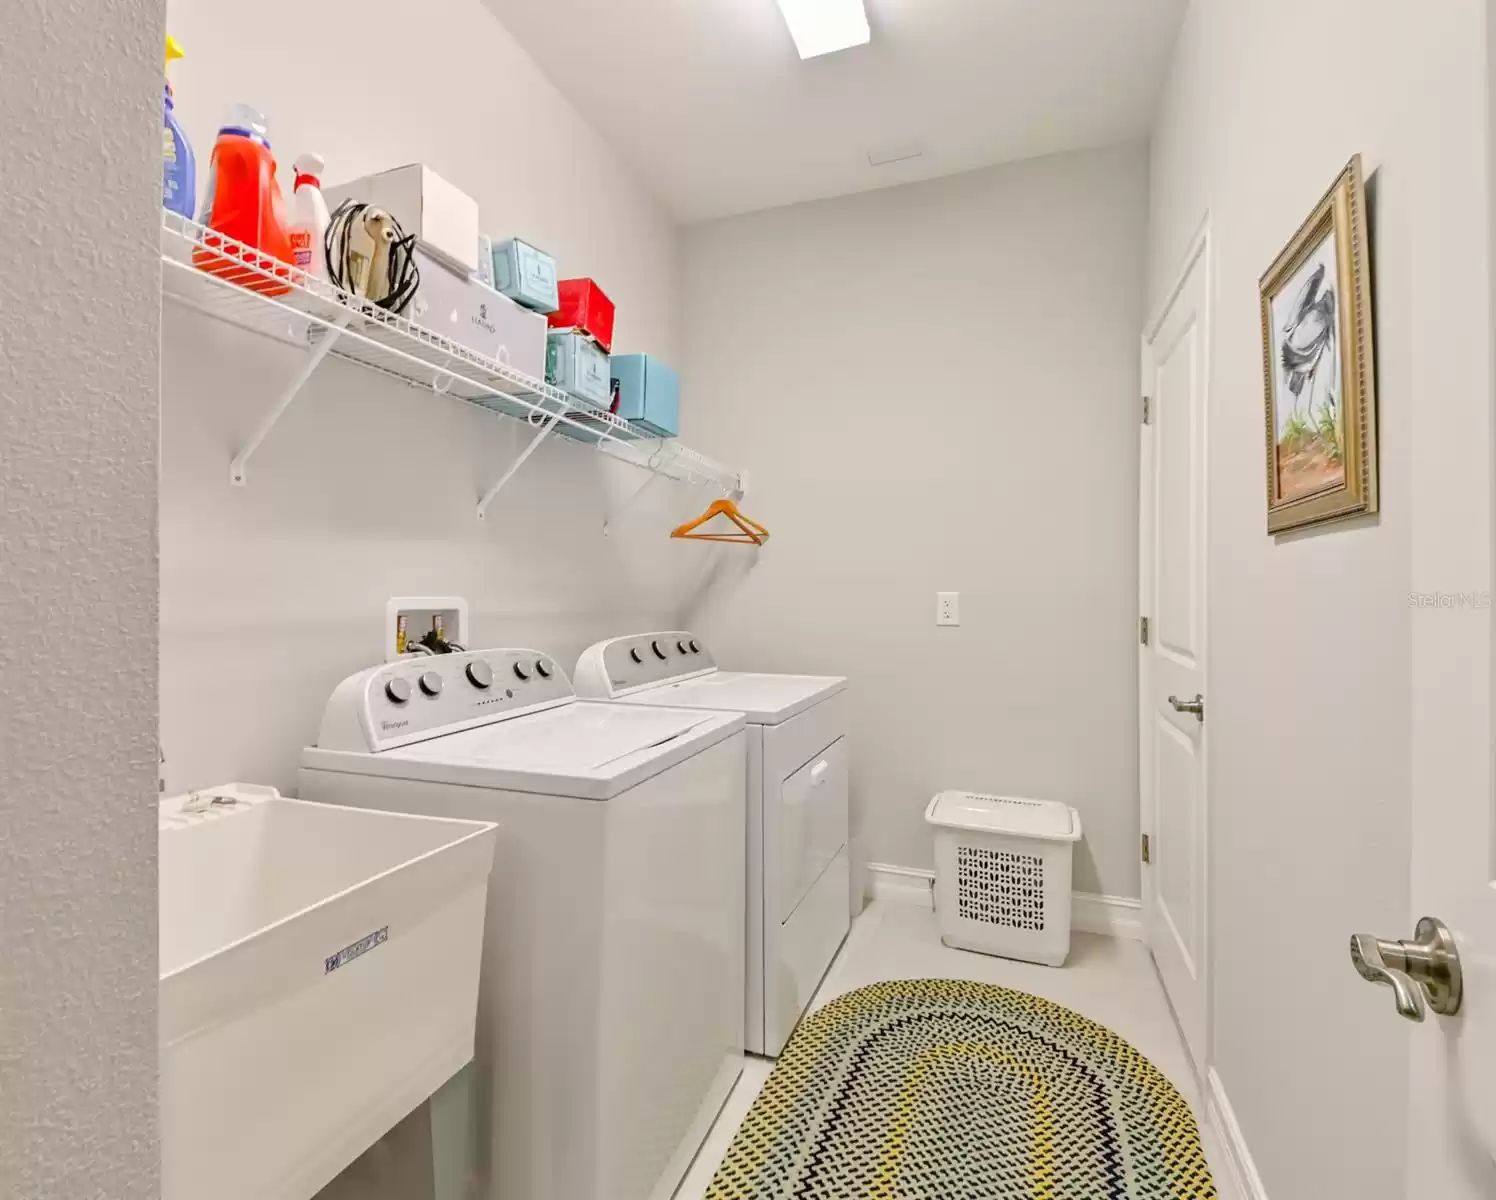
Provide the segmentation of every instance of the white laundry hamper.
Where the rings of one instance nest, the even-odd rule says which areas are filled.
[[[936,906],[942,941],[948,946],[1053,966],[1062,966],[1070,949],[1073,845],[1083,836],[1079,815],[1073,808],[1058,802],[947,790],[932,798],[925,815],[934,832],[936,871]]]

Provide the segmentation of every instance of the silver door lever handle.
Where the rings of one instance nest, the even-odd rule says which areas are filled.
[[[1168,701],[1176,712],[1194,714],[1201,723],[1204,719],[1204,699],[1202,694],[1197,694],[1193,701],[1181,701],[1177,696],[1169,695]]]
[[[1368,934],[1352,935],[1349,954],[1357,971],[1365,980],[1392,987],[1399,1015],[1420,1023],[1425,1019],[1425,1004],[1439,1015],[1455,1015],[1461,1008],[1463,984],[1461,966],[1456,942],[1447,927],[1437,919],[1425,917],[1418,922],[1414,941],[1387,941]]]

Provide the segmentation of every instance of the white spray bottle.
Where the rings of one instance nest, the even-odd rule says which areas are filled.
[[[320,178],[326,164],[321,156],[307,152],[294,161],[295,176],[290,237],[296,267],[313,278],[324,279],[328,277],[325,252],[325,237],[330,218],[329,211],[321,190]]]

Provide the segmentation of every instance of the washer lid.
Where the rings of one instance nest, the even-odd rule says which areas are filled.
[[[384,757],[547,772],[568,775],[601,772],[622,758],[666,743],[706,723],[707,716],[669,709],[577,702],[539,713],[386,751]]]
[[[644,690],[626,698],[632,702],[745,713],[749,722],[775,726],[846,688],[847,680],[842,677],[831,677],[719,671]]]
[[[308,748],[303,754],[303,767],[376,776],[594,799],[609,799],[726,739],[743,727],[742,716],[601,702],[574,701],[549,709],[373,753]]]
[[[1057,841],[1074,841],[1081,837],[1080,817],[1073,808],[1058,802],[981,794],[952,790],[940,793],[933,798],[926,812],[926,821],[933,826]]]

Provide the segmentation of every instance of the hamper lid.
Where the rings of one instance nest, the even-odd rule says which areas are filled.
[[[1080,818],[1073,808],[1058,802],[948,790],[933,797],[926,813],[927,822],[934,826],[1059,841],[1075,841],[1081,837]]]

